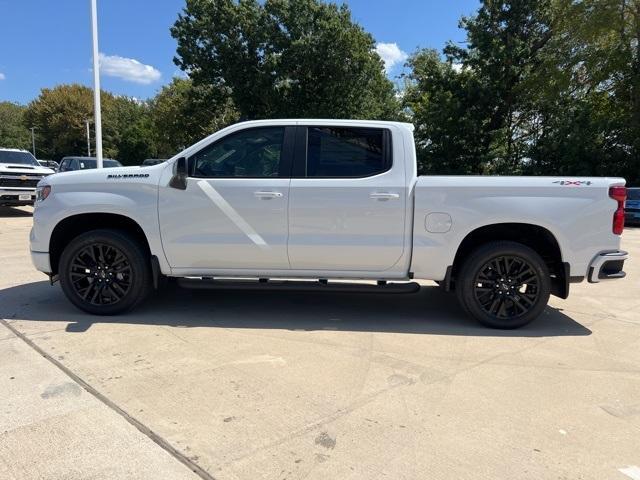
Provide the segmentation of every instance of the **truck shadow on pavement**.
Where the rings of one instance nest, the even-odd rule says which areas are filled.
[[[458,306],[454,295],[445,293],[435,286],[422,286],[419,292],[411,294],[332,293],[328,292],[239,291],[187,290],[174,286],[164,289],[132,312],[118,316],[103,317],[84,314],[67,301],[58,285],[52,286],[44,281],[15,286],[0,291],[0,318],[32,321],[67,322],[67,332],[85,332],[94,324],[111,323],[156,325],[183,328],[202,327],[223,328],[280,329],[300,331],[341,331],[506,337],[586,336],[592,332],[557,309],[548,306],[543,315],[531,324],[520,329],[504,331],[485,328],[466,316]]]
[[[25,207],[19,208],[0,206],[0,218],[19,217],[29,217],[33,216],[33,209],[30,207]]]

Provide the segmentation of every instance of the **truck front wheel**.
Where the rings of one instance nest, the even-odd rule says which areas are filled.
[[[62,288],[68,299],[77,307],[89,313],[97,315],[115,315],[131,309],[147,297],[151,289],[151,279],[150,264],[147,253],[136,240],[123,231],[103,229],[91,231],[74,238],[64,250],[61,256],[59,266],[59,275]]]
[[[547,266],[541,257],[531,248],[515,242],[500,241],[484,244],[471,253],[464,262],[456,279],[456,294],[460,303],[465,311],[484,325],[494,328],[511,329],[524,326],[539,316],[547,305],[550,293],[550,274]]]

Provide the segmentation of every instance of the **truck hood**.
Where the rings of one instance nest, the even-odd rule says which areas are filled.
[[[22,174],[43,175],[50,175],[56,172],[51,169],[46,167],[38,166],[34,166],[21,164],[7,163],[0,163],[0,173]]]

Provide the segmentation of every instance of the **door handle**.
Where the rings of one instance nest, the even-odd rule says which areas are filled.
[[[258,191],[254,192],[254,197],[265,199],[282,198],[283,196],[284,195],[280,192],[274,191]]]
[[[400,195],[396,193],[382,192],[375,192],[370,194],[370,198],[376,200],[381,200],[381,201],[393,199],[399,199]]]

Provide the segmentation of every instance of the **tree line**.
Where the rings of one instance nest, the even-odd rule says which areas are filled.
[[[178,43],[174,61],[189,78],[175,78],[152,99],[143,101],[102,92],[104,154],[133,165],[148,157],[167,157],[208,134],[238,120],[294,117],[378,119],[408,121],[414,123],[420,174],[624,175],[630,184],[640,184],[640,0],[484,0],[475,14],[459,21],[467,36],[465,43],[448,42],[441,50],[419,49],[412,54],[395,84],[387,78],[372,36],[353,20],[348,6],[314,0],[188,0],[170,31]],[[44,90],[27,106],[0,102],[0,146],[30,147],[30,127],[34,127],[40,158],[86,153],[86,120],[92,118],[92,91],[80,85],[64,85]]]

